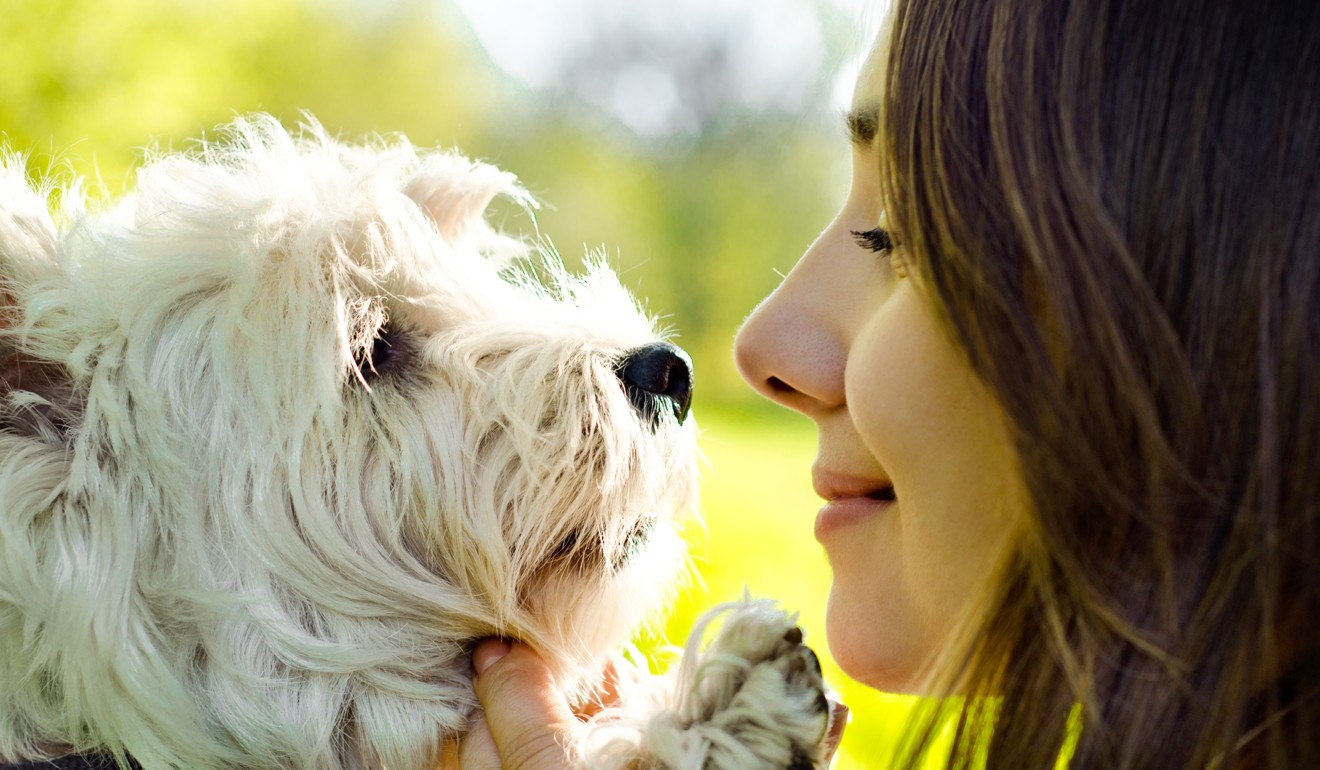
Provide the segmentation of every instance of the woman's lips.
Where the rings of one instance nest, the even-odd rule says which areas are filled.
[[[882,513],[896,502],[892,484],[887,480],[859,477],[819,468],[813,468],[813,485],[818,495],[827,501],[818,513],[815,522],[815,537],[820,541],[834,531],[871,518]]]
[[[824,538],[834,531],[871,518],[882,513],[896,503],[894,500],[880,500],[869,497],[841,497],[828,501],[818,512],[815,520],[814,533],[817,540],[823,542]]]

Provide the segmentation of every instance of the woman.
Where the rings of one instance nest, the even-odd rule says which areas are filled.
[[[820,433],[813,481],[826,502],[815,527],[834,570],[827,629],[831,651],[848,674],[877,688],[968,697],[928,701],[899,765],[922,752],[940,719],[955,718],[952,765],[1048,769],[1067,749],[1073,768],[1320,768],[1320,578],[1312,565],[1320,539],[1320,15],[1316,3],[1232,0],[899,0],[892,26],[860,75],[850,119],[854,179],[843,210],[740,332],[735,355],[746,379],[763,395],[813,418]],[[572,724],[528,650],[494,643],[477,651],[478,689],[491,722],[465,748],[470,758],[502,756],[504,768],[560,768],[554,724]]]

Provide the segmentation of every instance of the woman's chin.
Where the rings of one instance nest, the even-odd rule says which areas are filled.
[[[832,592],[827,612],[826,635],[831,656],[847,676],[871,688],[892,693],[923,694],[927,671],[928,648],[916,641],[920,634],[894,634],[894,627],[884,628],[884,623],[876,616],[862,616],[848,611],[848,606],[840,601],[837,590]]]

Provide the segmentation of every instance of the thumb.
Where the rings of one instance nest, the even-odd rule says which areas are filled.
[[[462,768],[501,768],[505,770],[563,770],[574,767],[573,743],[579,723],[562,696],[555,689],[553,678],[542,660],[528,647],[520,643],[492,639],[481,642],[473,652],[473,664],[477,674],[474,682],[475,691],[485,711],[484,724],[477,724],[459,753]]]

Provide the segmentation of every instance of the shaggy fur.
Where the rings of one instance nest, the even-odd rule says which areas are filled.
[[[693,503],[695,450],[685,405],[640,400],[620,385],[620,362],[661,338],[604,265],[572,278],[548,259],[541,282],[509,261],[524,245],[489,228],[482,213],[496,195],[532,205],[511,175],[450,153],[418,151],[403,141],[349,147],[313,127],[294,137],[268,117],[230,125],[222,141],[154,159],[139,172],[136,191],[106,211],[88,212],[77,189],[61,190],[59,217],[51,217],[52,190],[31,190],[19,158],[7,157],[0,172],[0,272],[4,279],[0,360],[0,756],[38,756],[51,744],[132,757],[146,768],[432,768],[446,740],[463,733],[475,708],[468,656],[474,639],[495,635],[528,640],[541,652],[566,692],[581,700],[604,659],[664,597],[684,561],[676,524]],[[588,764],[601,767],[809,767],[821,760],[820,681],[781,613],[742,604],[709,650],[600,718]],[[762,662],[766,681],[734,700]],[[776,701],[764,707],[746,702],[752,691]]]

